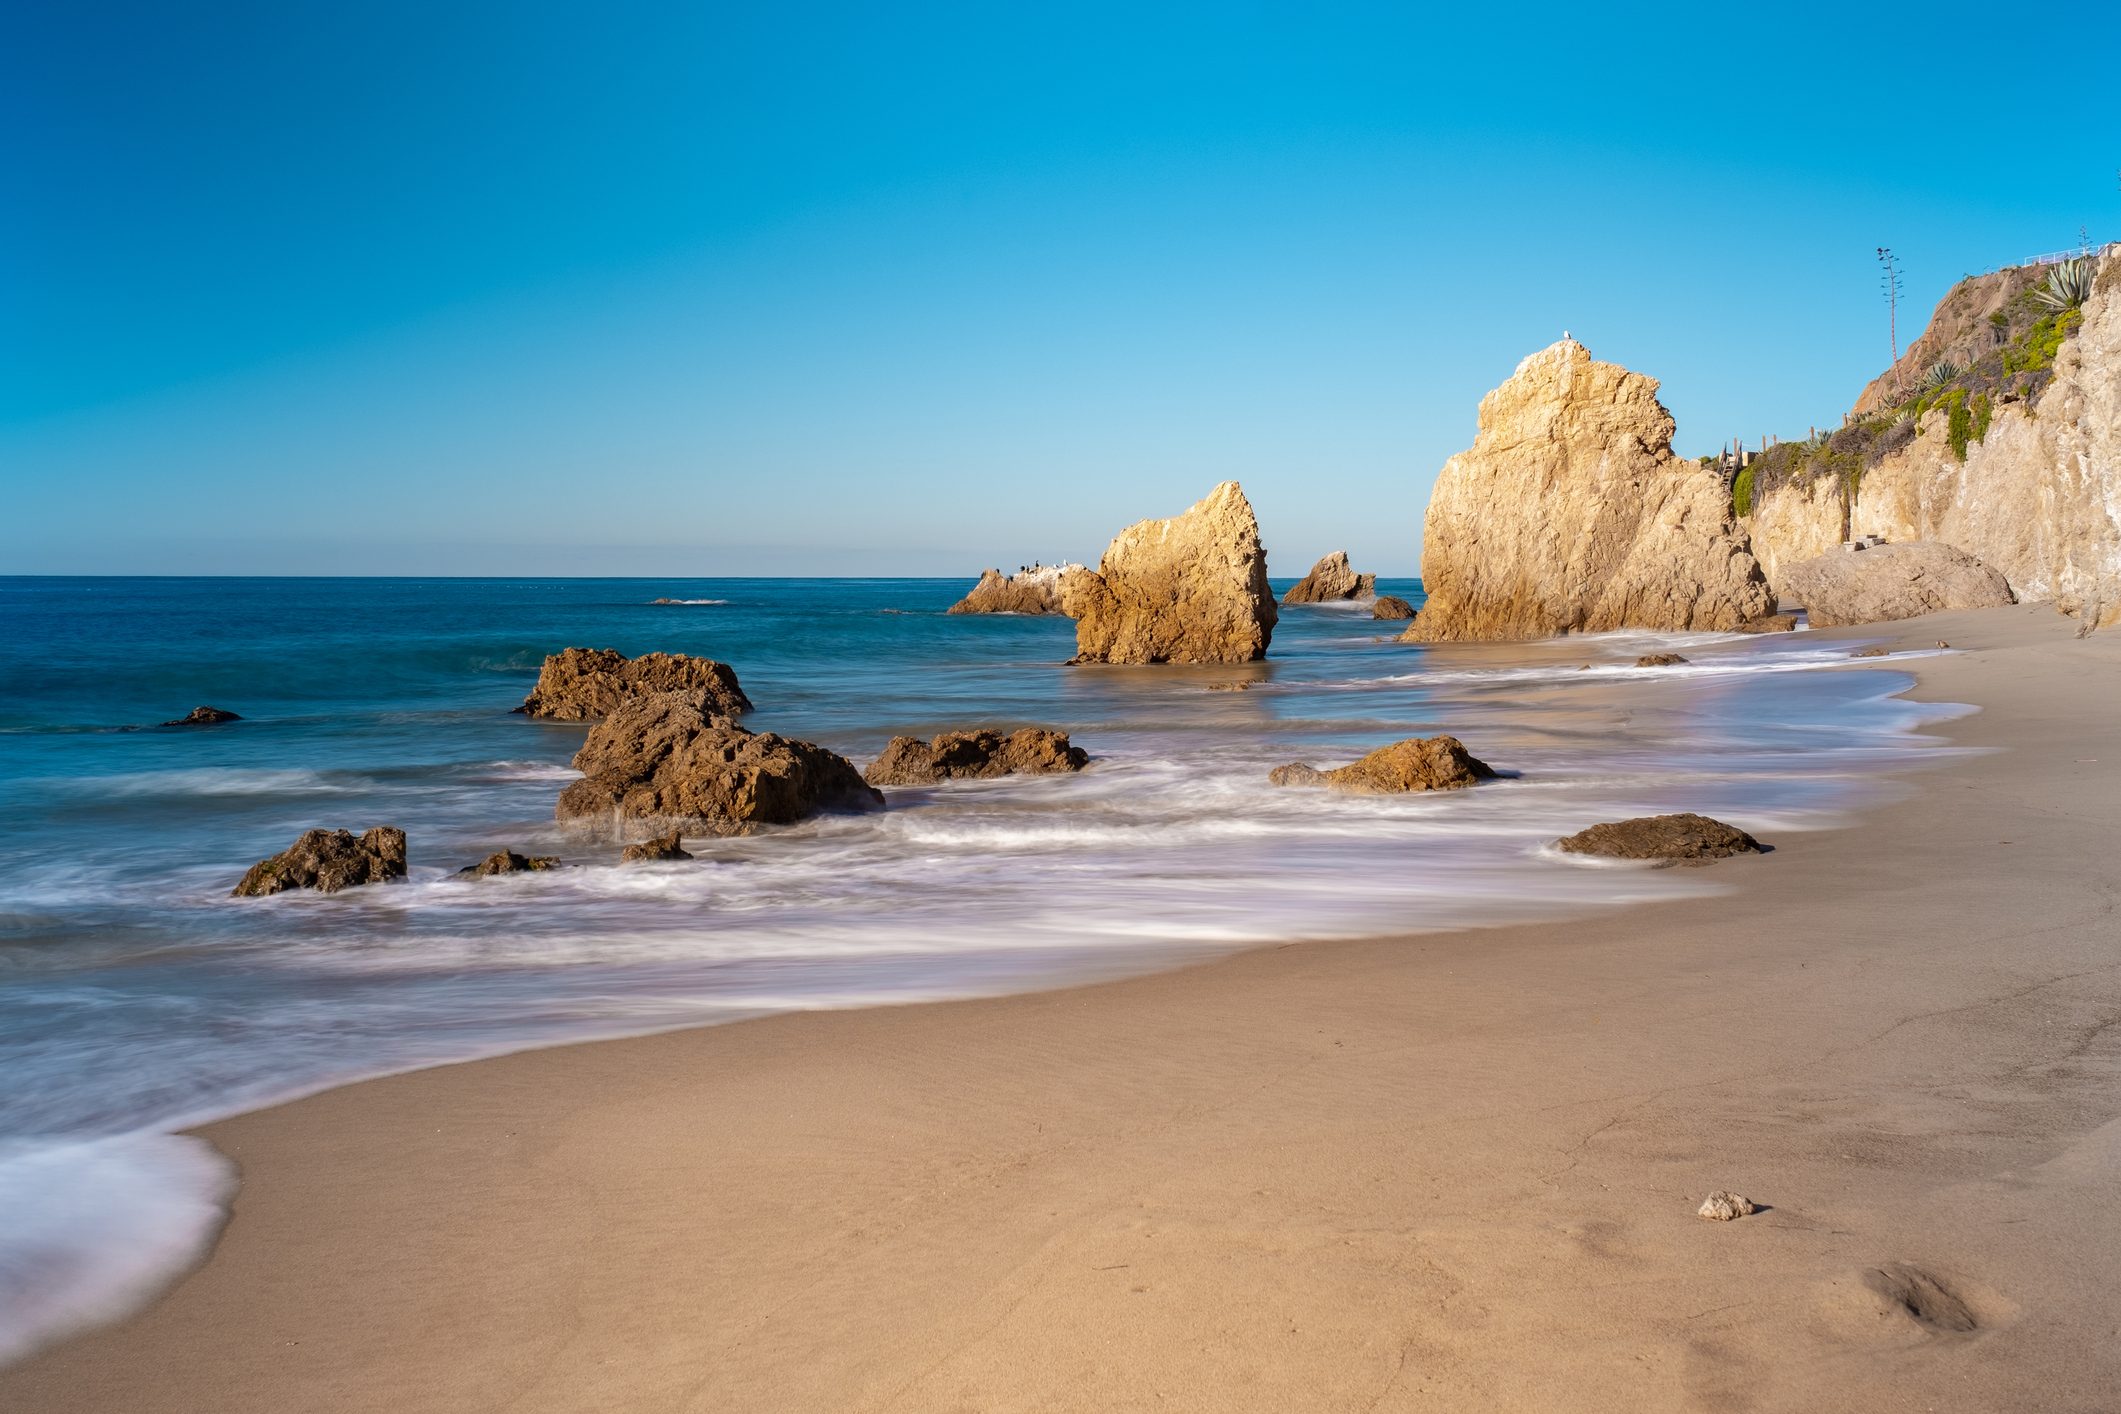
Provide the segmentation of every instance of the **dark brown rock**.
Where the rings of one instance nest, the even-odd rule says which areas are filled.
[[[1882,646],[1872,646],[1852,651],[1849,656],[1853,658],[1872,658],[1889,656],[1890,650]]]
[[[622,852],[622,859],[627,862],[672,862],[690,860],[695,856],[682,848],[682,831],[673,833],[626,846]]]
[[[1738,631],[1751,634],[1795,631],[1798,626],[1798,617],[1794,614],[1783,614],[1779,613],[1750,620],[1738,626]]]
[[[487,877],[522,872],[541,872],[561,867],[561,861],[556,857],[531,857],[505,849],[494,853],[478,863],[458,869],[459,876]]]
[[[1392,595],[1379,596],[1372,607],[1372,618],[1378,620],[1410,620],[1416,616],[1416,611],[1409,601],[1401,597]]]
[[[867,809],[882,805],[882,798],[843,757],[813,744],[768,733],[751,733],[718,712],[707,692],[652,693],[626,702],[593,729],[572,762],[585,776],[562,793],[555,812],[559,820],[608,820],[623,829],[635,821],[690,821],[695,832],[743,835],[763,825],[790,824],[826,809]]]
[[[1682,656],[1674,653],[1658,653],[1642,656],[1637,659],[1634,666],[1640,668],[1659,667],[1686,664],[1689,660]]]
[[[309,888],[328,893],[359,885],[402,881],[407,873],[407,848],[405,831],[392,827],[374,827],[357,838],[346,830],[309,829],[290,848],[251,867],[231,893],[235,897],[264,896],[295,889]]]
[[[1636,860],[1655,860],[1669,863],[1704,862],[1746,852],[1761,852],[1762,846],[1752,836],[1727,824],[1695,813],[1678,813],[1599,824],[1556,842],[1556,847],[1566,852]]]
[[[732,717],[753,709],[731,666],[714,660],[677,654],[651,653],[630,659],[612,649],[569,648],[546,658],[536,686],[516,711],[533,717],[572,721],[590,721],[608,716],[624,702],[651,693],[682,691],[704,692],[716,715]]]
[[[1276,768],[1268,778],[1275,785],[1322,785],[1345,792],[1371,794],[1463,789],[1494,777],[1494,770],[1470,754],[1457,738],[1445,735],[1424,739],[1408,739],[1377,749],[1347,766],[1321,771],[1300,762]]]
[[[209,706],[199,706],[192,709],[185,717],[162,723],[163,726],[189,726],[212,725],[241,720],[240,716],[233,712]]]
[[[1067,734],[1043,728],[1026,727],[1006,735],[989,729],[943,733],[926,742],[914,737],[895,737],[863,776],[871,786],[932,784],[944,780],[990,778],[1013,774],[1048,774],[1080,771],[1087,762],[1087,752],[1070,744]]]

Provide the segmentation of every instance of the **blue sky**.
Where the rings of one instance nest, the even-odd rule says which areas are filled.
[[[0,30],[0,573],[940,573],[1095,554],[1123,523],[1178,511],[1225,476],[1246,484],[1279,576],[1345,546],[1364,568],[1410,575],[1436,468],[1471,439],[1477,398],[1566,327],[1597,353],[1662,378],[1684,452],[1835,421],[1889,354],[1873,248],[1893,245],[1907,270],[1903,341],[1958,276],[2121,231],[2121,119],[2083,60],[2121,51],[2118,12],[2091,5],[2013,33],[1992,7],[1685,8],[1324,6],[800,7],[645,3],[16,6]]]

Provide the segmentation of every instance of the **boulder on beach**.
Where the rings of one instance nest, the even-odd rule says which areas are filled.
[[[1410,602],[1401,597],[1392,595],[1378,596],[1372,606],[1371,615],[1374,620],[1410,620],[1416,617],[1416,611]]]
[[[1650,668],[1685,664],[1690,661],[1683,656],[1675,653],[1664,652],[1640,656],[1633,665],[1638,668]]]
[[[1710,1194],[1697,1211],[1697,1216],[1712,1221],[1730,1221],[1756,1213],[1756,1205],[1744,1196],[1727,1190],[1718,1190]]]
[[[1495,777],[1495,771],[1472,755],[1456,737],[1444,736],[1408,739],[1380,748],[1345,766],[1322,771],[1301,762],[1278,767],[1269,776],[1270,783],[1286,786],[1320,786],[1351,793],[1376,794],[1463,789]]]
[[[1738,625],[1737,630],[1742,633],[1759,634],[1796,631],[1799,621],[1795,614],[1777,613],[1766,617],[1749,621]]]
[[[1050,774],[1080,771],[1087,762],[1087,752],[1070,744],[1067,734],[1039,727],[1025,727],[1008,734],[986,729],[942,733],[929,741],[907,736],[894,737],[863,775],[871,786],[931,784],[952,779],[982,779],[1014,774]]]
[[[1064,610],[1077,619],[1077,663],[1242,663],[1264,657],[1277,619],[1277,606],[1267,582],[1266,559],[1254,513],[1236,481],[1219,484],[1208,496],[1177,517],[1140,522],[1121,532],[1109,545],[1097,569],[1068,576],[1063,584]]]
[[[560,858],[545,856],[527,856],[504,848],[488,856],[478,863],[460,868],[457,872],[459,876],[484,877],[526,872],[543,872],[561,867]]]
[[[160,724],[169,727],[212,725],[242,720],[236,712],[203,705],[194,708],[183,717]]]
[[[630,659],[615,650],[570,647],[545,659],[536,685],[516,712],[539,718],[569,721],[591,721],[608,716],[624,702],[643,695],[677,690],[706,693],[717,715],[733,716],[753,709],[731,666],[711,659],[657,652]]]
[[[232,897],[256,897],[305,888],[327,893],[361,885],[402,881],[407,874],[407,842],[404,830],[380,825],[357,837],[345,830],[313,829],[305,832],[287,849],[252,866],[232,891]]]
[[[1667,863],[1705,862],[1742,853],[1763,852],[1758,841],[1740,829],[1695,813],[1678,813],[1599,824],[1555,842],[1557,848],[1565,852],[1634,860],[1649,860]]]
[[[683,821],[695,832],[725,835],[750,833],[760,826],[790,824],[827,809],[869,809],[882,805],[882,797],[845,758],[814,744],[769,733],[751,733],[717,710],[712,694],[696,691],[653,693],[626,701],[593,728],[572,762],[585,776],[562,792],[555,811],[559,820],[611,823],[623,834],[641,824],[663,829]]]
[[[626,862],[673,862],[691,860],[695,856],[682,848],[682,831],[627,845],[622,851],[622,860]]]
[[[1859,551],[1834,550],[1782,570],[1781,591],[1803,604],[1812,627],[1820,628],[1898,620],[1938,611],[2003,606],[2016,602],[2004,575],[1955,547],[1939,542],[1916,541],[1884,544]]]
[[[999,569],[984,569],[973,589],[947,610],[952,615],[995,613],[1033,615],[1058,615],[1064,613],[1062,585],[1069,576],[1085,572],[1085,566],[1071,563],[1057,566],[1036,565],[1005,577]]]
[[[1734,520],[1730,494],[1719,473],[1672,453],[1673,417],[1657,400],[1657,380],[1594,359],[1582,344],[1566,339],[1522,361],[1512,377],[1482,399],[1474,445],[1445,462],[1426,513],[1421,574],[1428,601],[1403,638],[1410,642],[1525,639],[1627,628],[1725,632],[1774,614],[1776,602]]]
[[[1286,592],[1280,601],[1284,604],[1304,604],[1341,601],[1372,597],[1375,592],[1375,575],[1354,573],[1346,551],[1335,551],[1319,560],[1304,578]]]

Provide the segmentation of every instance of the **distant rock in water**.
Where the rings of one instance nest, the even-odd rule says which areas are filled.
[[[240,716],[234,712],[209,706],[197,706],[183,717],[162,723],[163,726],[189,726],[212,725],[242,720]]]
[[[1443,735],[1425,739],[1406,739],[1371,752],[1347,766],[1322,771],[1302,763],[1289,764],[1270,772],[1270,783],[1286,786],[1320,785],[1349,793],[1376,794],[1463,789],[1493,778],[1496,772],[1472,755],[1456,737]]]
[[[1525,639],[1627,628],[1724,632],[1775,613],[1775,601],[1733,519],[1730,493],[1719,474],[1672,453],[1673,418],[1657,399],[1657,380],[1593,359],[1585,346],[1567,339],[1523,360],[1512,377],[1482,399],[1474,445],[1445,462],[1426,512],[1422,566],[1426,603],[1404,637],[1407,642]]]
[[[572,762],[586,777],[563,791],[555,811],[559,820],[608,821],[624,832],[635,822],[685,823],[698,832],[726,835],[752,833],[758,826],[790,824],[829,808],[866,809],[882,805],[882,795],[864,782],[850,762],[823,747],[773,734],[749,732],[716,710],[712,694],[697,690],[651,694],[630,699],[593,728]]]
[[[1746,852],[1760,852],[1762,847],[1754,837],[1730,825],[1695,813],[1679,813],[1600,824],[1555,842],[1557,848],[1565,852],[1634,860],[1651,860],[1669,863],[1704,862]]]
[[[1952,546],[1932,541],[1881,545],[1858,552],[1834,550],[1784,569],[1782,591],[1804,604],[1812,626],[1820,628],[1898,620],[1938,611],[2003,606],[2016,602],[2004,575]]]
[[[1058,615],[1064,613],[1062,583],[1069,575],[1085,573],[1085,567],[1073,563],[1056,566],[1035,566],[1006,577],[997,569],[984,569],[975,587],[946,612],[953,614],[1007,613],[1031,615]]]
[[[1416,611],[1410,602],[1398,596],[1385,595],[1377,598],[1372,607],[1371,615],[1374,620],[1409,620],[1416,617]]]
[[[1067,734],[1043,728],[1026,727],[1006,735],[989,729],[943,733],[926,742],[914,737],[895,737],[863,776],[871,786],[931,784],[950,779],[979,779],[1015,774],[1048,774],[1080,771],[1087,762],[1087,752],[1070,744]]]
[[[629,845],[622,850],[622,859],[626,862],[674,862],[692,860],[695,856],[682,848],[682,832],[675,832]]]
[[[463,867],[457,871],[459,876],[487,877],[524,872],[543,872],[561,867],[561,861],[556,857],[530,857],[505,849],[493,854],[476,864]]]
[[[1656,653],[1639,657],[1633,665],[1638,668],[1650,668],[1685,664],[1690,661],[1683,656],[1675,653]]]
[[[1375,592],[1376,575],[1354,573],[1346,551],[1335,551],[1319,560],[1305,577],[1284,594],[1281,601],[1284,605],[1330,602],[1372,597]]]
[[[1077,663],[1231,663],[1264,658],[1277,618],[1277,607],[1267,582],[1266,561],[1254,513],[1236,481],[1219,484],[1208,496],[1177,517],[1139,522],[1120,533],[1109,545],[1097,569],[1069,576],[1063,584],[1064,610],[1077,619]]]
[[[704,692],[717,715],[732,716],[752,710],[752,704],[741,688],[733,668],[716,660],[657,652],[630,659],[613,649],[568,648],[545,659],[536,686],[516,711],[537,718],[584,722],[608,716],[625,702],[642,695],[675,691]]]
[[[253,897],[306,888],[328,893],[354,886],[402,881],[407,874],[407,844],[404,830],[386,826],[371,828],[358,838],[345,830],[311,829],[286,850],[251,867],[232,891],[232,897]]]

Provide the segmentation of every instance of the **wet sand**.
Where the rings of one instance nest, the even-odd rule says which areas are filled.
[[[1174,973],[1023,997],[780,1018],[532,1053],[356,1085],[203,1130],[243,1171],[233,1217],[210,1260],[146,1314],[0,1373],[0,1409],[27,1411],[1857,1409],[2110,1410],[2121,1387],[2121,922],[2114,910],[2121,817],[2121,634],[2082,639],[2044,607],[1934,617],[1845,636],[1971,651],[1914,663],[1921,698],[1983,706],[1940,732],[1984,751],[1909,777],[1910,794],[1846,830],[1786,836],[1771,854],[1712,866],[1733,892],[1562,924],[1260,950]],[[1734,1188],[1767,1207],[1729,1225],[1693,1216],[1710,1189]]]

